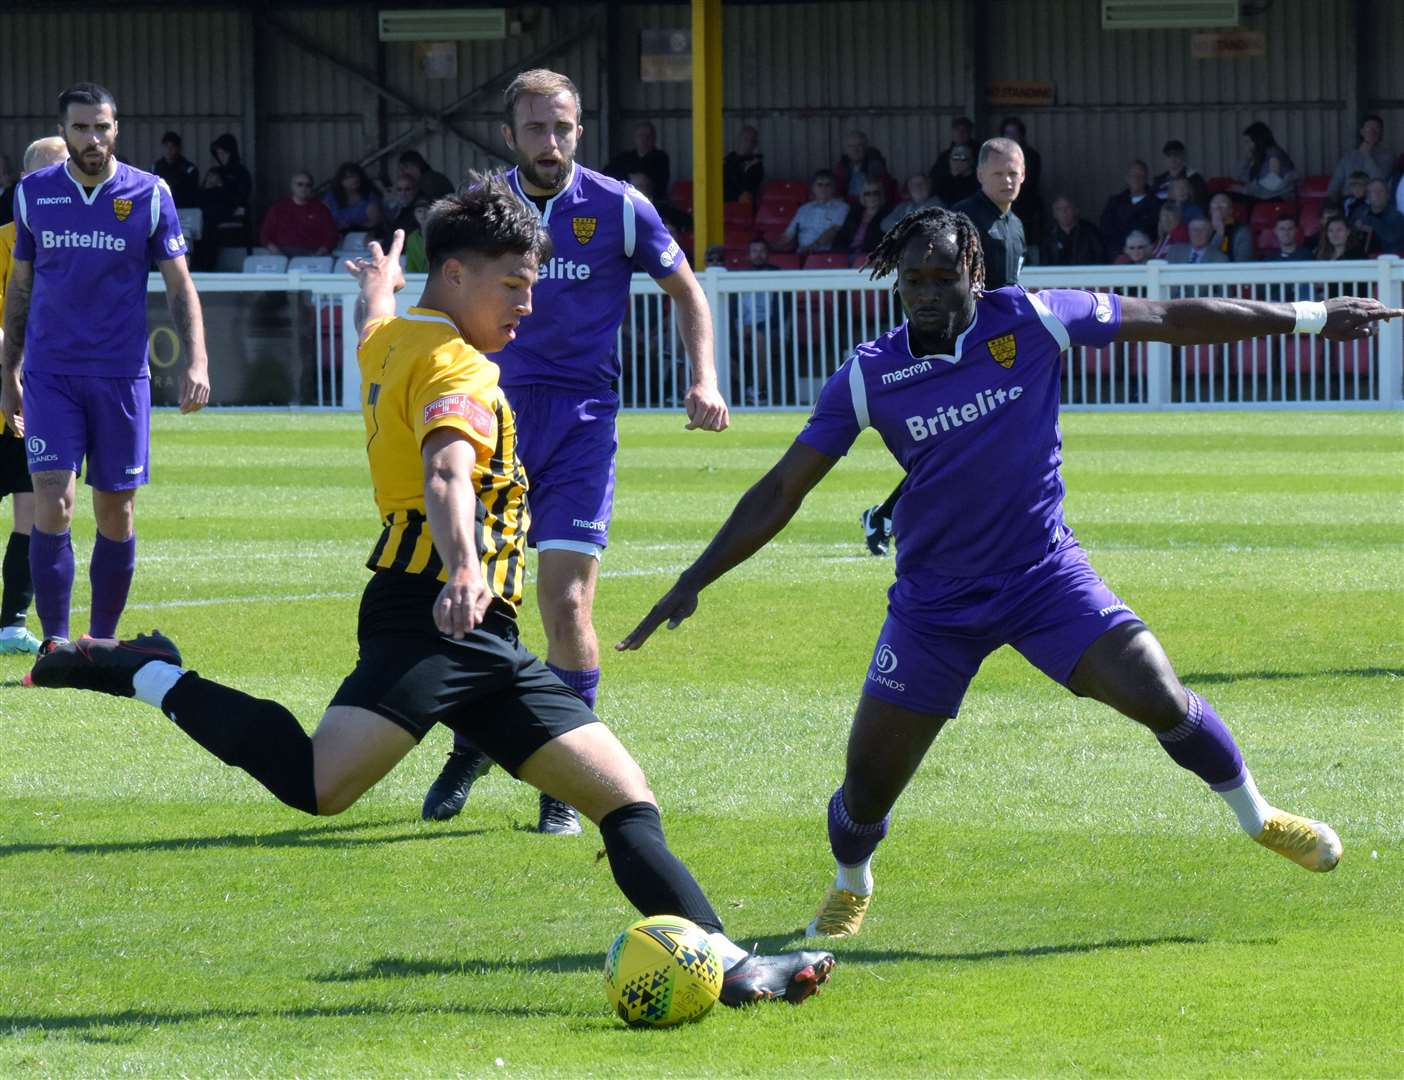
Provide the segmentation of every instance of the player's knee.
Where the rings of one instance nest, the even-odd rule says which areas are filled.
[[[568,635],[576,636],[592,630],[592,608],[590,592],[583,582],[573,582],[550,597],[543,598],[542,611],[553,637]]]
[[[317,816],[335,816],[343,812],[356,802],[362,792],[351,789],[344,785],[332,783],[317,786]]]

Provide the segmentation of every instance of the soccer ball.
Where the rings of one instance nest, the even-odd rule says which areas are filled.
[[[607,953],[605,964],[605,985],[607,1000],[620,1019],[631,1026],[665,1027],[701,1018],[719,998],[723,977],[722,963],[703,929],[681,916],[654,916],[638,920],[618,935]]]

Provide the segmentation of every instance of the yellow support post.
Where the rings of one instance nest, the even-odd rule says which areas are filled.
[[[692,30],[693,190],[693,205],[695,249],[690,254],[694,268],[703,268],[705,250],[710,244],[724,243],[722,171],[723,152],[722,107],[722,0],[691,0]]]

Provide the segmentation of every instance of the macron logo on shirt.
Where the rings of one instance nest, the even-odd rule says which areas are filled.
[[[932,366],[931,361],[924,361],[895,371],[884,373],[881,377],[881,385],[890,385],[931,370]]]
[[[63,196],[53,196],[39,197],[35,199],[36,205],[57,205],[72,204],[72,197],[65,195]]]
[[[1006,389],[1002,388],[992,391],[987,389],[977,392],[974,401],[948,407],[929,417],[913,416],[906,418],[905,422],[914,441],[919,442],[936,435],[975,421],[993,412],[1007,402],[1019,399],[1023,391],[1022,386],[1016,385]]]
[[[40,232],[40,245],[46,249],[67,248],[92,248],[121,252],[126,250],[126,239],[100,230],[81,233],[71,230],[57,232],[46,229]]]

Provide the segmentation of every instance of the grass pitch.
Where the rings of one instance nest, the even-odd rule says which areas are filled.
[[[419,822],[418,805],[450,739],[441,729],[358,805],[337,819],[302,818],[199,749],[155,711],[134,702],[18,688],[23,660],[0,658],[0,1075],[439,1076],[1399,1076],[1404,1073],[1404,852],[1400,769],[1404,638],[1404,419],[1399,414],[1066,415],[1068,515],[1103,575],[1159,633],[1183,678],[1217,704],[1270,801],[1333,822],[1346,846],[1337,872],[1313,876],[1244,839],[1226,808],[1129,721],[1053,686],[1008,649],[992,657],[901,803],[875,865],[878,893],[861,937],[834,945],[841,963],[824,995],[801,1008],[718,1009],[701,1024],[658,1033],[625,1030],[606,1012],[600,971],[605,947],[632,916],[614,888],[594,830],[570,840],[534,836],[535,796],[497,771],[476,786],[466,814],[443,826]],[[739,942],[792,948],[831,874],[823,807],[840,777],[847,726],[882,614],[892,564],[861,552],[855,516],[887,493],[897,471],[868,434],[775,545],[705,593],[697,617],[633,655],[606,654],[600,708],[650,774],[673,846],[691,865]],[[154,484],[138,498],[139,568],[123,633],[160,626],[203,673],[285,702],[310,726],[353,661],[356,602],[376,528],[356,416],[227,414],[156,419]],[[596,613],[602,642],[623,637],[708,538],[744,488],[777,458],[802,418],[744,415],[724,437],[685,433],[676,414],[624,419],[618,505]],[[81,567],[90,549],[91,513],[83,506],[75,532]],[[543,640],[529,606],[527,641]]]

